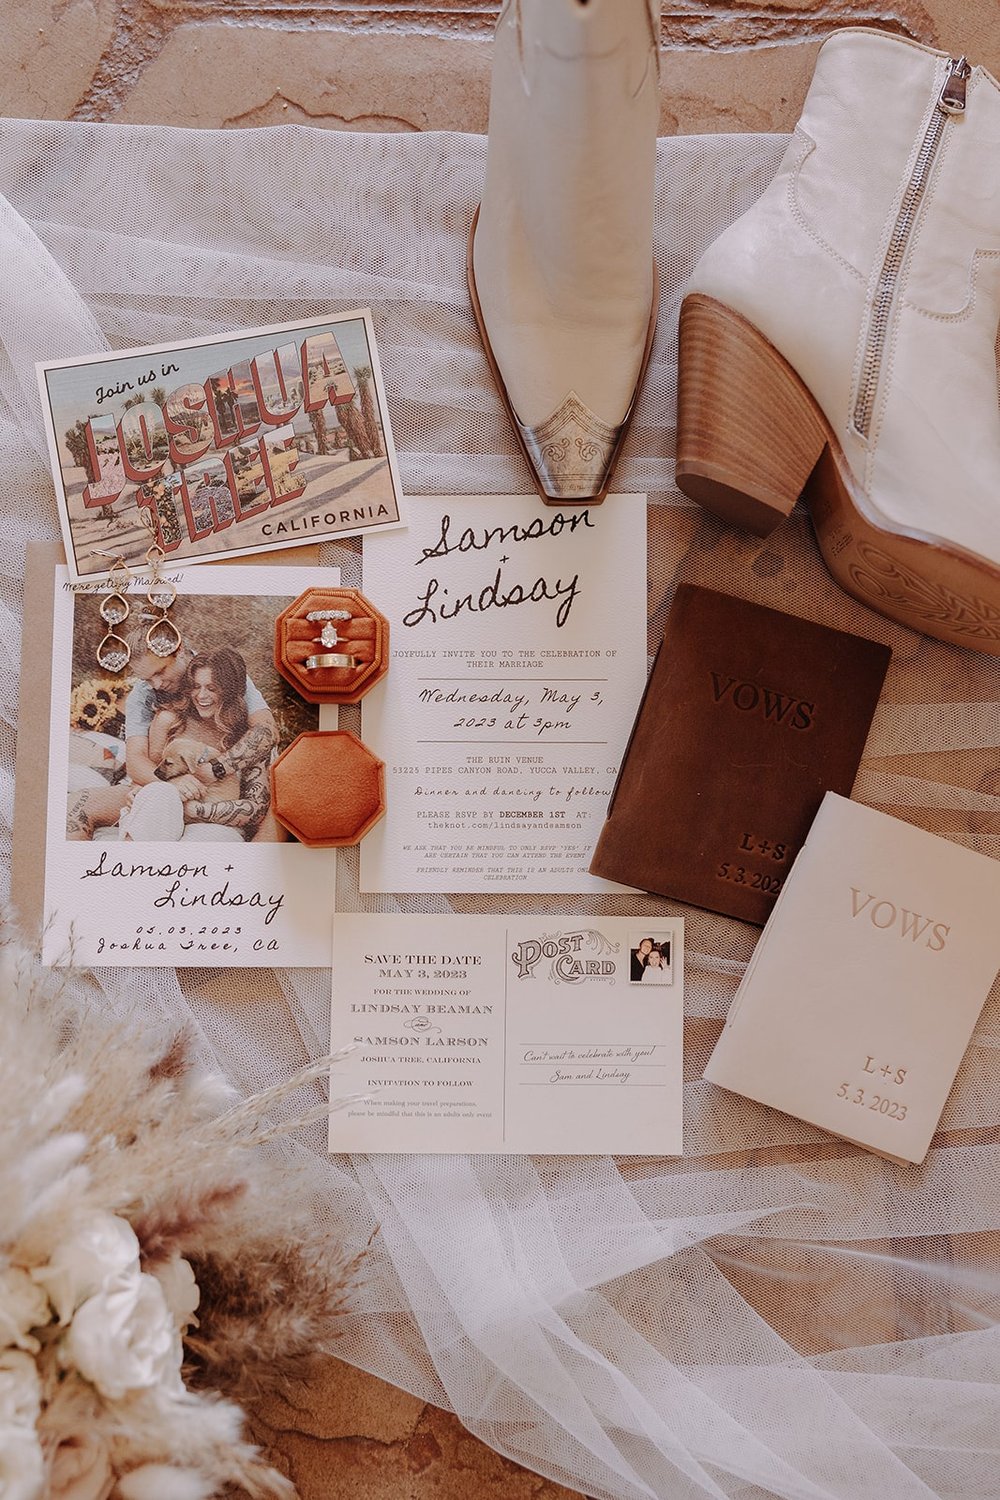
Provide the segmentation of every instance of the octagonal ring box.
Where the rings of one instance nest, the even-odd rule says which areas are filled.
[[[389,657],[389,627],[387,619],[356,589],[309,588],[276,618],[274,663],[277,670],[302,698],[313,704],[331,703],[355,704],[387,673]],[[333,653],[359,657],[360,666],[307,668],[305,662],[309,656]],[[309,613],[348,610],[349,620],[308,621]],[[336,634],[338,643],[326,646],[318,641],[326,623]]]
[[[338,847],[356,844],[385,813],[384,764],[349,730],[309,731],[299,734],[270,767],[271,808],[280,823],[300,842],[311,847]]]

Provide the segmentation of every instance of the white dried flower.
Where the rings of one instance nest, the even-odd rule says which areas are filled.
[[[215,1492],[215,1485],[194,1470],[163,1464],[146,1464],[132,1471],[121,1479],[118,1491],[123,1500],[209,1500]]]
[[[44,1287],[62,1325],[69,1322],[76,1308],[103,1288],[109,1279],[125,1269],[138,1270],[139,1243],[130,1225],[122,1218],[100,1211],[92,1211],[81,1217],[76,1223],[70,1236],[57,1246],[46,1266],[35,1268],[31,1273],[33,1279]]]
[[[78,1308],[63,1341],[63,1358],[70,1363],[109,1400],[120,1400],[128,1391],[161,1386],[180,1395],[185,1391],[180,1375],[182,1356],[181,1342],[158,1280],[150,1275],[124,1269]]]
[[[187,1260],[175,1255],[169,1262],[156,1267],[154,1275],[159,1282],[176,1327],[182,1334],[192,1322],[197,1326],[196,1312],[200,1302],[200,1293],[192,1268]]]
[[[112,1471],[108,1447],[102,1435],[94,1430],[85,1430],[66,1437],[59,1442],[52,1456],[49,1479],[48,1500],[107,1500],[114,1486],[115,1478]]]
[[[18,1267],[9,1266],[0,1272],[0,1349],[12,1346],[37,1354],[41,1347],[37,1339],[30,1335],[30,1329],[44,1326],[51,1321],[52,1311],[46,1294],[32,1279],[28,1272]]]
[[[41,1388],[33,1357],[20,1351],[9,1349],[0,1353],[0,1495],[5,1500],[34,1500],[42,1494],[44,1479],[43,1456],[34,1426],[40,1411]]]
[[[43,1493],[45,1479],[43,1454],[34,1428],[24,1427],[7,1428],[0,1423],[0,1495],[5,1500],[39,1500]]]
[[[29,1355],[20,1351],[9,1349],[0,1353],[0,1432],[17,1427],[33,1429],[40,1411],[41,1388],[34,1359]],[[0,1494],[6,1499],[5,1492],[0,1488]]]

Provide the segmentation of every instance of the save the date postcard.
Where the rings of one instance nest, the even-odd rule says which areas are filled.
[[[354,914],[335,916],[331,1048],[354,1047],[332,1070],[331,1096],[363,1096],[330,1117],[330,1151],[390,1152],[674,1155],[682,1151],[683,920],[648,917]]]
[[[339,582],[337,569],[243,566],[195,568],[169,575],[179,591],[169,614],[184,644],[174,656],[159,659],[137,648],[123,671],[115,676],[98,668],[94,652],[108,626],[99,613],[104,585],[72,585],[65,567],[56,568],[45,850],[43,961],[51,965],[210,966],[328,965],[337,851],[305,847],[289,839],[270,807],[269,764],[302,731],[336,727],[337,709],[306,704],[275,670],[272,657],[275,617],[307,587]],[[148,574],[138,576],[127,596],[131,612],[119,631],[142,625]],[[230,746],[241,761],[239,770],[220,780],[211,771],[211,758]]]
[[[142,562],[152,532],[175,565],[353,536],[401,525],[401,490],[371,314],[365,309],[312,322],[277,325],[201,340],[146,347],[38,365],[40,391],[67,559],[73,582],[104,574],[117,553],[131,566]]]

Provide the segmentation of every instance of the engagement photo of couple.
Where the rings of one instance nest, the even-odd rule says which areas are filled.
[[[66,838],[73,841],[244,842],[280,841],[289,837],[271,812],[269,766],[299,732],[316,726],[318,713],[291,693],[272,665],[273,621],[290,600],[241,595],[179,598],[170,614],[183,642],[174,655],[163,657],[150,650],[141,596],[132,596],[130,620],[117,631],[129,647],[129,662],[119,675],[100,671],[94,653],[104,628],[95,597],[80,594],[75,598]]]
[[[671,957],[671,938],[667,936],[644,936],[634,946],[630,946],[630,982],[650,984],[672,984]]]

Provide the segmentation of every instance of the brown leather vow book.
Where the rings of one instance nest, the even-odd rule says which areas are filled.
[[[891,650],[875,642],[694,585],[678,585],[662,642],[641,703],[590,868],[593,874],[762,925],[767,919],[826,791],[849,795],[888,666]]]

